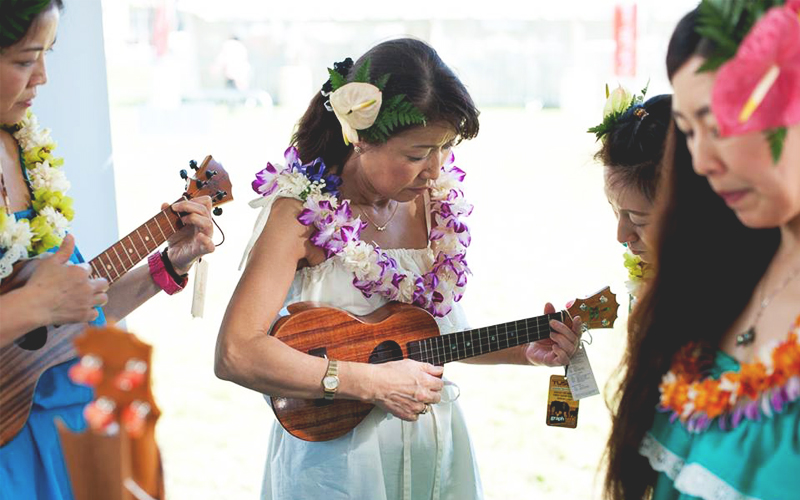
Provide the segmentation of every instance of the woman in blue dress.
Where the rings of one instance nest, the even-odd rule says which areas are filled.
[[[45,54],[54,44],[62,5],[61,0],[21,0],[4,10],[0,19],[0,139],[0,191],[0,279],[7,279],[17,261],[38,256],[36,269],[24,286],[0,295],[0,347],[7,346],[37,327],[55,324],[91,322],[96,325],[104,324],[106,316],[121,319],[161,290],[171,294],[182,289],[186,282],[186,274],[196,259],[214,249],[209,197],[175,203],[173,210],[184,213],[181,220],[187,225],[170,239],[167,251],[151,255],[147,264],[132,270],[109,287],[105,279],[92,279],[90,270],[67,231],[73,215],[70,200],[63,194],[70,187],[60,168],[61,160],[52,154],[55,146],[46,131],[41,130],[29,109],[35,97],[37,87],[46,83]],[[0,449],[0,499],[69,499],[73,497],[54,422],[58,417],[76,432],[86,428],[82,409],[92,398],[92,390],[69,381],[67,373],[75,360],[49,369],[38,380],[30,415],[23,429]]]
[[[669,160],[658,224],[656,251],[657,272],[632,314],[621,389],[613,407],[615,419],[608,445],[607,497],[614,499],[796,499],[800,486],[800,186],[800,2],[704,2],[675,28],[666,61],[674,92],[672,108],[678,128],[685,134],[692,161]]]

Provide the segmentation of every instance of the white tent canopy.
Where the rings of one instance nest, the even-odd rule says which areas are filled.
[[[418,20],[424,19],[531,20],[561,20],[608,19],[612,14],[616,4],[631,5],[633,1],[591,0],[549,1],[531,0],[524,2],[517,0],[473,0],[451,1],[409,0],[401,2],[365,2],[359,1],[343,2],[332,0],[298,0],[291,2],[264,0],[174,0],[176,7],[181,11],[193,13],[207,20],[225,20],[244,19],[256,21],[281,19],[351,21],[377,19]],[[653,1],[638,2],[638,9],[648,9],[650,15],[673,18],[697,5],[697,0],[676,0],[672,2]]]

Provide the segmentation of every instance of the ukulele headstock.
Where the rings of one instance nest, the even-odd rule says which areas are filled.
[[[573,303],[567,310],[570,317],[580,316],[584,325],[588,328],[592,329],[597,328],[612,328],[617,317],[619,305],[616,300],[616,296],[610,291],[610,287],[605,287],[591,296],[583,299],[576,299]]]
[[[131,437],[135,438],[143,435],[147,429],[152,430],[160,414],[152,395],[150,371],[152,347],[142,342],[132,334],[117,328],[108,326],[101,328],[90,328],[80,337],[75,340],[75,345],[80,357],[79,363],[72,366],[68,374],[73,382],[94,387],[95,400],[85,408],[84,415],[91,428],[99,433],[114,434],[120,428],[125,430]]]
[[[232,191],[232,185],[228,175],[220,163],[213,159],[212,155],[207,155],[199,166],[195,160],[191,160],[189,163],[190,168],[195,171],[191,176],[187,170],[181,170],[180,175],[186,182],[184,197],[190,199],[206,195],[210,196],[214,207],[233,200]],[[215,207],[214,215],[221,215],[221,209]]]

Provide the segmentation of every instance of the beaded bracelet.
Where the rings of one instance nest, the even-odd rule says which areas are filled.
[[[163,290],[170,295],[174,294],[182,290],[186,285],[188,281],[188,274],[182,275],[178,275],[175,270],[167,255],[167,248],[162,252],[155,252],[148,257],[148,264],[151,276],[154,282]]]

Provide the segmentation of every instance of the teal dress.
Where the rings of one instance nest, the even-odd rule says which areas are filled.
[[[639,451],[659,474],[652,500],[685,500],[689,499],[720,500],[737,499],[786,500],[800,498],[800,399],[795,398],[778,411],[762,406],[755,419],[743,418],[738,426],[723,431],[715,421],[706,431],[689,432],[683,424],[668,413],[657,412],[651,429],[645,436]],[[724,371],[739,371],[739,362],[719,350],[709,376],[718,379]]]
[[[73,384],[67,375],[69,368],[78,361],[74,360],[51,368],[43,373],[36,387],[30,416],[20,433],[0,449],[0,500],[72,500],[73,496],[67,471],[54,421],[58,416],[72,431],[81,431],[87,428],[82,409],[94,398],[90,388]],[[17,219],[34,217],[32,209],[14,213]],[[83,263],[84,259],[76,248],[70,260],[74,263]],[[98,308],[100,315],[92,324],[103,325],[105,320],[102,310]]]

